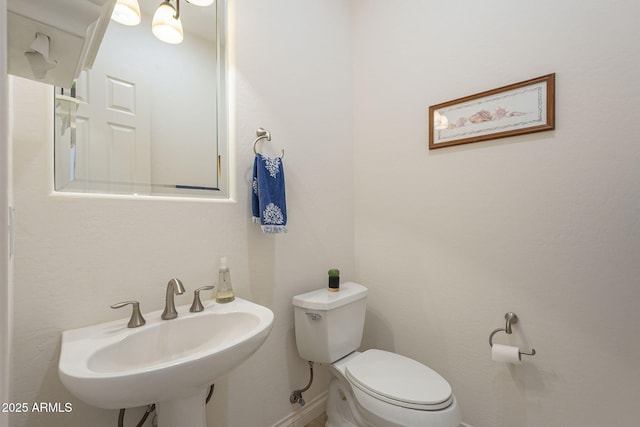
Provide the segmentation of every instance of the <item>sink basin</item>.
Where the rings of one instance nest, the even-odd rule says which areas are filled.
[[[60,379],[70,392],[83,401],[97,407],[112,409],[141,406],[156,403],[159,426],[204,426],[204,397],[209,387],[217,379],[242,363],[262,345],[271,331],[274,316],[270,309],[237,297],[233,302],[225,304],[210,303],[201,313],[189,313],[189,305],[178,307],[179,317],[171,320],[161,320],[161,311],[145,314],[146,325],[136,328],[128,328],[126,319],[63,332],[59,368]]]

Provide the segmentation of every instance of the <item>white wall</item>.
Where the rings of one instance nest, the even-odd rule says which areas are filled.
[[[12,315],[11,302],[11,275],[10,270],[8,220],[10,190],[9,177],[10,166],[9,159],[8,139],[9,135],[8,129],[7,96],[7,67],[6,58],[7,52],[6,37],[3,37],[0,43],[0,168],[1,172],[0,178],[0,314],[0,402],[8,402],[10,389],[10,368]],[[6,0],[0,0],[0,34],[5,34],[7,26],[6,17]],[[9,422],[7,413],[0,412],[0,427],[7,427]]]
[[[448,2],[416,1],[399,4],[375,0],[325,2],[248,0],[232,3],[235,37],[238,201],[234,204],[52,197],[50,89],[16,79],[15,185],[17,216],[15,365],[13,401],[73,401],[73,414],[14,416],[14,426],[115,425],[116,413],[86,406],[69,396],[56,377],[60,330],[122,317],[106,307],[124,298],[141,299],[145,311],[162,308],[165,281],[177,275],[192,289],[214,279],[217,257],[229,255],[237,294],[271,307],[277,316],[273,333],[259,353],[219,383],[208,413],[213,426],[267,426],[292,411],[287,393],[306,382],[307,364],[296,356],[290,300],[294,294],[324,285],[328,266],[341,267],[345,279],[357,279],[371,288],[365,344],[408,354],[440,371],[453,385],[467,422],[476,427],[618,426],[637,425],[636,398],[640,394],[638,324],[640,229],[637,218],[640,153],[638,111],[640,58],[637,21],[639,6],[626,1],[572,5],[544,0],[536,2]],[[427,149],[427,106],[548,73],[557,72],[557,130],[431,151]],[[263,237],[249,221],[248,186],[254,133],[257,126],[269,128],[275,138],[262,146],[273,154],[285,147],[290,222],[288,235]],[[490,331],[503,325],[503,314],[511,309],[521,317],[513,337],[496,337],[496,341],[536,347],[539,354],[518,368],[490,362],[487,341]],[[322,367],[306,401],[322,392],[327,373]]]
[[[236,294],[272,308],[275,314],[275,325],[267,342],[249,361],[217,383],[213,402],[208,407],[209,426],[269,426],[297,408],[288,402],[289,393],[307,382],[308,364],[297,356],[293,333],[292,296],[325,285],[328,268],[339,267],[345,279],[354,279],[353,203],[352,104],[349,34],[349,9],[347,1],[325,2],[290,0],[270,1],[232,2],[233,43],[235,47],[236,99],[236,173],[238,200],[234,203],[52,196],[52,88],[26,80],[12,79],[15,95],[12,104],[16,121],[14,166],[17,233],[15,268],[15,344],[12,400],[23,402],[73,402],[73,413],[13,415],[12,426],[116,426],[117,412],[88,407],[69,395],[57,377],[60,331],[122,317],[124,313],[109,309],[109,304],[126,299],[140,300],[144,312],[163,308],[166,282],[173,276],[181,278],[189,291],[216,280],[217,258],[228,255]],[[250,222],[249,187],[255,131],[260,125],[272,131],[273,140],[262,147],[273,154],[284,148],[289,220],[287,235],[265,236]],[[328,374],[321,367],[312,389],[304,396],[309,401],[326,389]],[[136,421],[136,414],[127,412],[127,425]],[[184,295],[177,302],[190,303],[191,295]],[[326,32],[327,22],[331,22],[332,31]]]
[[[354,39],[356,277],[370,288],[366,344],[398,351],[420,360],[442,373],[452,383],[467,421],[475,427],[626,426],[640,423],[636,400],[640,394],[639,286],[640,268],[640,140],[640,50],[639,3],[627,1],[597,2],[517,1],[408,1],[356,0],[353,13]],[[549,73],[557,72],[557,127],[554,131],[428,151],[428,106]],[[496,336],[496,342],[532,345],[539,354],[517,368],[490,362],[488,333],[504,324],[504,313],[515,310],[521,321],[512,337]]]

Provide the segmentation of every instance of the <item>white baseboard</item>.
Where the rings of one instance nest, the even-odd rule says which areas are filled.
[[[303,427],[326,411],[327,395],[326,391],[307,403],[302,408],[295,404],[299,409],[285,417],[271,426],[272,427]]]
[[[460,427],[474,427],[469,424],[462,422],[460,425]]]

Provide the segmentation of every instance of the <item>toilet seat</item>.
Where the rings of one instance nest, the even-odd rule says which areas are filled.
[[[348,380],[355,386],[370,396],[393,405],[413,409],[435,411],[449,407],[453,401],[452,389],[446,380],[430,368],[412,359],[401,355],[380,350],[372,349],[364,352],[349,361],[346,365],[345,373]]]

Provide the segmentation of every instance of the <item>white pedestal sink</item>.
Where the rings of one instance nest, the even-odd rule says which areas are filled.
[[[205,427],[205,397],[209,387],[217,379],[242,363],[261,346],[271,331],[274,315],[268,308],[237,298],[233,302],[226,304],[209,303],[203,312],[189,313],[189,306],[178,307],[179,317],[171,320],[160,320],[161,311],[145,314],[146,325],[136,328],[128,328],[126,319],[63,332],[59,368],[59,377],[68,390],[82,401],[97,407],[112,409],[142,406],[156,403],[159,427]]]

